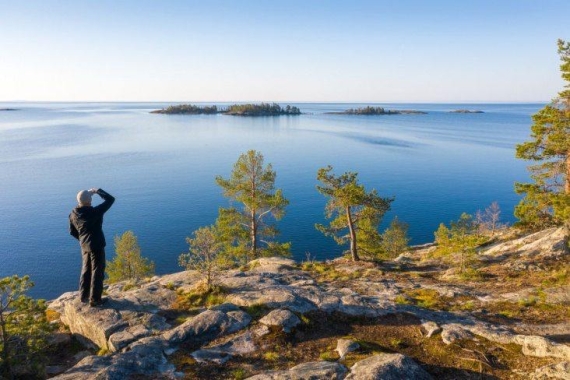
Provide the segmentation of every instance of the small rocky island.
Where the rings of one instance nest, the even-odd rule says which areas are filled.
[[[224,109],[220,109],[216,106],[198,106],[190,104],[184,104],[172,106],[162,109],[153,111],[150,113],[163,114],[187,114],[191,115],[206,114],[222,114],[236,116],[269,116],[292,115],[300,115],[301,113],[298,107],[287,105],[285,108],[276,103],[261,103],[259,104],[237,104],[231,105]]]
[[[451,113],[459,113],[463,114],[480,113],[484,113],[483,111],[479,110],[475,110],[461,109],[457,109],[459,110],[453,110],[448,112]]]
[[[368,106],[366,107],[353,109],[353,108],[344,111],[338,112],[328,112],[325,114],[348,115],[387,115],[410,114],[425,114],[428,112],[413,110],[387,110],[382,107],[374,107]]]
[[[0,108],[0,111],[16,111],[19,109],[13,108]]]

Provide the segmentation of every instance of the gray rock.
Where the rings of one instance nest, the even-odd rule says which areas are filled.
[[[441,336],[444,343],[448,345],[458,340],[468,339],[472,338],[472,334],[468,331],[458,324],[449,324],[443,326]]]
[[[518,335],[515,338],[515,343],[522,345],[522,351],[524,355],[539,357],[552,357],[570,360],[570,346],[563,344],[558,344],[540,336]]]
[[[383,353],[371,357],[358,362],[353,365],[350,370],[350,374],[344,380],[404,380],[428,380],[433,378],[428,373],[411,359],[401,354],[393,354]]]
[[[50,303],[49,308],[58,312],[61,320],[80,341],[89,347],[107,349],[111,351],[119,350],[139,338],[155,334],[169,329],[170,325],[166,323],[164,318],[156,314],[160,310],[169,310],[176,297],[175,292],[161,286],[159,281],[141,284],[139,288],[123,292],[121,283],[108,289],[108,301],[103,307],[93,308],[79,302],[79,296],[77,292],[66,293]]]
[[[426,332],[426,337],[430,338],[432,336],[442,331],[441,327],[438,326],[436,322],[430,321],[424,321],[421,326]]]
[[[531,379],[536,380],[558,379],[563,380],[570,380],[570,361],[566,361],[557,364],[553,364],[545,366],[538,368],[535,372],[531,374]]]
[[[339,339],[337,342],[337,346],[335,350],[337,351],[339,355],[341,360],[344,359],[345,355],[350,352],[357,351],[360,347],[360,345],[356,342],[352,340],[348,339]]]
[[[208,361],[223,364],[233,356],[238,355],[245,355],[254,352],[257,348],[253,340],[252,332],[247,332],[235,337],[233,337],[225,342],[211,347],[198,350],[192,353],[191,356],[198,362],[206,362]]]
[[[259,322],[265,325],[270,326],[277,326],[281,327],[284,332],[287,333],[291,332],[292,328],[296,327],[297,325],[301,323],[300,319],[296,315],[290,311],[286,309],[277,309],[272,311],[259,320]]]
[[[170,345],[182,343],[184,341],[190,339],[201,341],[205,341],[221,335],[232,333],[241,329],[248,325],[252,318],[246,313],[242,311],[231,311],[227,313],[217,310],[207,310],[190,319],[180,325],[164,333],[162,336]]]
[[[294,260],[284,258],[280,257],[264,257],[252,261],[248,264],[252,269],[252,271],[259,272],[279,273],[285,270],[289,270],[294,268],[296,264]]]
[[[319,361],[321,362],[309,362],[298,365],[288,370],[280,371],[271,371],[248,378],[250,380],[321,380],[338,380],[342,379],[347,370],[344,366],[335,362]]]

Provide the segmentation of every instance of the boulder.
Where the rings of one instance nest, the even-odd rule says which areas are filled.
[[[258,321],[261,323],[268,326],[276,326],[281,327],[284,332],[287,333],[291,332],[292,328],[296,327],[297,325],[301,323],[300,319],[296,315],[290,311],[286,309],[277,309],[270,312]]]
[[[515,343],[522,345],[522,351],[524,355],[539,357],[552,357],[570,360],[570,346],[563,344],[558,344],[540,336],[526,335],[517,335],[515,338]]]
[[[436,322],[430,321],[426,321],[422,323],[421,327],[425,330],[426,334],[426,337],[430,338],[432,336],[442,331],[441,327],[438,326]]]
[[[256,375],[247,379],[250,380],[315,380],[319,379],[334,380],[338,380],[343,379],[344,375],[347,371],[346,367],[336,362],[320,361],[318,362],[312,362],[304,363],[283,371],[271,371]]]
[[[404,379],[409,380],[428,380],[432,378],[425,370],[408,357],[401,354],[393,354],[383,353],[368,358],[358,362],[353,365],[350,370],[350,374],[344,380],[400,380]]]
[[[339,339],[337,342],[337,346],[335,350],[337,351],[340,357],[340,360],[344,359],[344,358],[347,353],[355,351],[359,349],[360,345],[356,342],[352,340],[348,339]]]
[[[251,322],[251,317],[246,313],[240,310],[225,312],[218,310],[207,310],[189,319],[182,324],[162,334],[162,337],[171,345],[176,345],[190,339],[197,341],[205,341],[225,334],[229,334],[237,331],[247,326]]]
[[[533,373],[530,376],[531,379],[536,380],[559,379],[562,380],[570,380],[570,361],[567,361],[556,364],[553,364],[545,366],[539,368]]]
[[[233,356],[238,355],[245,355],[256,351],[257,348],[254,342],[252,332],[247,332],[231,338],[225,342],[214,346],[198,350],[192,353],[191,356],[198,362],[208,362],[206,361],[214,362],[218,364],[223,364]]]
[[[472,338],[472,334],[460,325],[453,323],[455,324],[450,324],[442,326],[442,331],[441,336],[444,343],[448,345],[458,340],[467,339]]]

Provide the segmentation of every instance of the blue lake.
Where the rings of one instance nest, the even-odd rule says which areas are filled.
[[[75,194],[82,189],[100,186],[118,199],[106,216],[104,228],[108,241],[107,258],[113,257],[113,236],[132,229],[138,237],[143,255],[152,259],[159,274],[178,271],[177,257],[187,250],[186,237],[199,227],[214,223],[219,206],[228,206],[214,180],[215,175],[227,177],[239,155],[250,149],[260,150],[277,172],[277,185],[291,202],[280,225],[281,241],[291,241],[294,259],[303,260],[307,254],[319,259],[338,257],[344,249],[315,230],[314,224],[324,222],[325,198],[315,190],[317,169],[330,164],[337,173],[357,171],[361,182],[384,196],[394,196],[395,200],[382,228],[395,216],[408,223],[413,245],[431,241],[439,223],[457,219],[462,212],[474,213],[495,201],[500,204],[503,221],[514,222],[513,209],[520,197],[513,192],[513,182],[527,180],[526,162],[515,159],[515,145],[528,139],[532,116],[543,104],[377,104],[388,109],[411,109],[427,111],[425,115],[352,116],[324,114],[369,104],[339,104],[288,103],[300,107],[304,115],[252,118],[212,115],[195,116],[149,114],[151,110],[165,107],[167,103],[0,103],[0,108],[16,108],[20,110],[0,112],[0,277],[29,274],[36,285],[31,294],[36,297],[53,298],[66,291],[76,290],[80,267],[80,251],[77,243],[68,233],[68,214],[75,205]],[[483,110],[483,114],[456,114],[447,112],[459,108]]]

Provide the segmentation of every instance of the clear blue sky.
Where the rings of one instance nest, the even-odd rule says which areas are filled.
[[[0,0],[0,101],[22,100],[77,101],[331,101],[397,102],[542,101],[552,99],[562,87],[556,45],[557,38],[570,39],[570,0],[517,0],[427,1],[423,0],[329,1],[308,0],[282,1],[265,0],[189,1],[150,0],[36,1]]]

